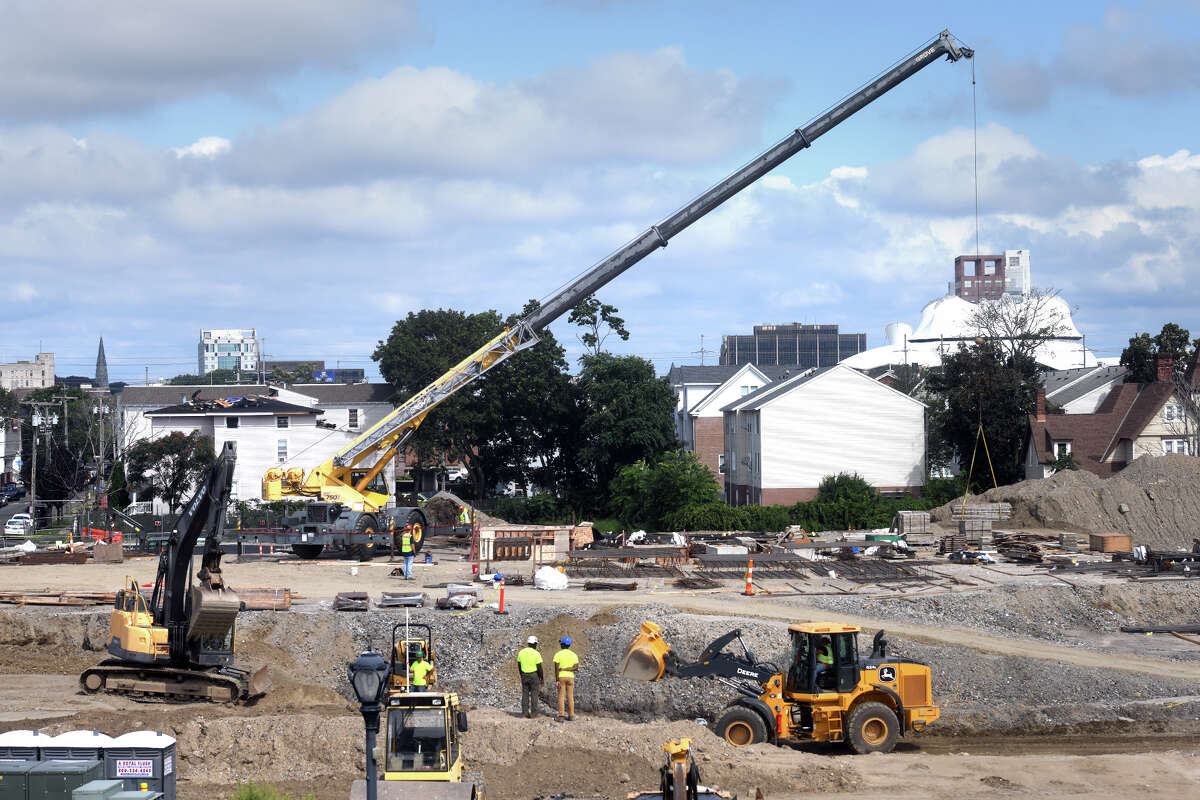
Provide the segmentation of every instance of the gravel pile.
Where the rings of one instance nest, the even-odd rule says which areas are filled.
[[[1064,471],[1042,480],[1031,480],[990,490],[968,502],[1005,502],[1013,504],[1013,527],[1039,527],[1088,533],[1117,532],[1129,534],[1135,543],[1166,550],[1191,549],[1193,538],[1198,535],[1196,521],[1200,516],[1200,459],[1177,454],[1158,457],[1141,457],[1115,476],[1105,479],[1084,471]],[[931,511],[932,520],[941,523],[951,521],[950,503]]]
[[[998,636],[1035,638],[1073,647],[1097,648],[1094,634],[1119,634],[1120,626],[1164,624],[1200,620],[1200,594],[1194,585],[1182,584],[1111,583],[1098,586],[1080,585],[1078,589],[1065,585],[1034,586],[1022,585],[1002,585],[983,591],[904,599],[843,596],[815,596],[803,598],[804,603],[837,612],[919,624],[941,624],[974,629]],[[1175,656],[1183,661],[1200,657],[1200,651],[1181,651]]]

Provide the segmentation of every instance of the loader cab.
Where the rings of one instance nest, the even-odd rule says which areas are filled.
[[[787,676],[787,691],[792,694],[813,694],[854,691],[859,681],[859,665],[857,639],[860,627],[835,623],[803,623],[789,626],[791,646]],[[821,648],[828,648],[833,663],[823,670],[817,668],[822,665],[818,657]]]
[[[389,692],[405,692],[409,690],[410,665],[422,655],[431,663],[436,664],[436,658],[433,646],[432,630],[429,625],[422,623],[398,623],[393,627],[392,636],[390,681]],[[426,678],[433,684],[432,674]],[[428,687],[418,686],[418,690]]]
[[[467,717],[456,694],[429,692],[394,692],[388,697],[384,766],[384,781],[461,781],[462,775],[461,734],[467,730]]]

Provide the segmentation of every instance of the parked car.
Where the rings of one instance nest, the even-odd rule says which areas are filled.
[[[30,527],[30,520],[26,519],[19,519],[15,517],[9,519],[4,526],[3,533],[4,537],[15,536],[19,537],[27,534]]]
[[[0,488],[0,503],[5,503],[10,502],[24,498],[27,494],[25,487],[15,484],[6,484]]]

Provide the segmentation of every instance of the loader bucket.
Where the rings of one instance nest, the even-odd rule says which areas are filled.
[[[265,665],[250,676],[247,685],[247,700],[255,699],[265,694],[270,687],[272,682],[272,676],[269,671],[269,666]]]
[[[619,674],[623,677],[645,681],[655,681],[661,678],[665,671],[665,659],[670,650],[669,646],[663,641],[660,626],[651,622],[644,622],[638,635],[629,645]]]

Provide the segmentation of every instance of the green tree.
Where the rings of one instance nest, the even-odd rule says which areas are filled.
[[[655,530],[664,529],[673,514],[684,507],[720,501],[720,490],[714,473],[691,453],[668,451],[651,464],[640,460],[619,470],[610,485],[610,511],[621,523],[630,527],[640,524]]]
[[[1160,355],[1172,358],[1174,362],[1174,377],[1180,379],[1190,363],[1197,345],[1191,342],[1189,331],[1172,322],[1164,323],[1159,333],[1151,338],[1150,333],[1139,333],[1129,339],[1129,344],[1122,352],[1119,363],[1130,371],[1124,381],[1130,383],[1151,383],[1157,381],[1157,359]]]
[[[1057,472],[1065,470],[1073,470],[1078,471],[1079,467],[1075,461],[1073,453],[1069,452],[1063,452],[1058,456],[1054,462],[1049,465],[1052,472]]]
[[[126,478],[124,465],[123,461],[117,461],[113,466],[108,483],[108,503],[110,507],[122,510],[128,506],[131,501]]]
[[[578,325],[584,330],[577,337],[592,356],[602,352],[603,343],[609,336],[614,334],[624,341],[628,340],[630,335],[624,325],[624,320],[616,314],[618,310],[615,306],[602,303],[593,295],[589,295],[571,310],[568,319],[569,324]]]
[[[276,366],[270,374],[269,378],[274,381],[290,384],[303,383],[311,383],[315,374],[319,371],[317,362],[304,362],[291,369],[284,369]]]
[[[34,390],[24,399],[30,403],[48,403],[52,405],[37,408],[25,407],[20,411],[22,435],[22,480],[28,487],[32,479],[34,434],[38,445],[37,472],[37,499],[40,507],[44,501],[61,509],[65,501],[91,485],[99,453],[99,416],[93,413],[96,400],[81,389],[55,386]],[[41,422],[36,428],[33,424],[35,417]],[[109,430],[104,438],[111,441]]]
[[[19,404],[15,393],[6,389],[0,388],[0,419],[7,420],[12,420],[18,416]]]
[[[127,456],[129,481],[131,485],[148,487],[153,496],[163,500],[171,512],[181,508],[186,493],[197,484],[205,472],[216,460],[212,439],[196,431],[186,434],[177,431],[157,439],[141,440],[129,448]]]
[[[974,453],[976,456],[971,488],[990,488],[991,479],[982,442],[976,455],[977,434],[982,423],[991,463],[1000,484],[1010,483],[1021,479],[1021,453],[1027,430],[1027,417],[1033,411],[1037,374],[1037,364],[1027,356],[1005,354],[993,340],[978,340],[973,346],[960,345],[957,351],[945,357],[941,366],[929,372],[929,385],[937,400],[930,410],[931,426],[936,428],[936,434],[952,451],[963,469],[967,469]]]
[[[581,442],[579,448],[581,475],[587,486],[578,487],[586,494],[590,485],[593,502],[598,502],[620,468],[639,460],[654,461],[662,454],[677,447],[673,419],[675,396],[666,381],[657,377],[651,362],[636,356],[615,356],[604,352],[582,357],[582,370],[578,380],[584,414],[580,427]]]
[[[167,385],[235,385],[239,383],[252,383],[256,379],[253,373],[242,373],[238,371],[225,369],[217,369],[203,375],[193,374],[181,374],[168,379]]]

